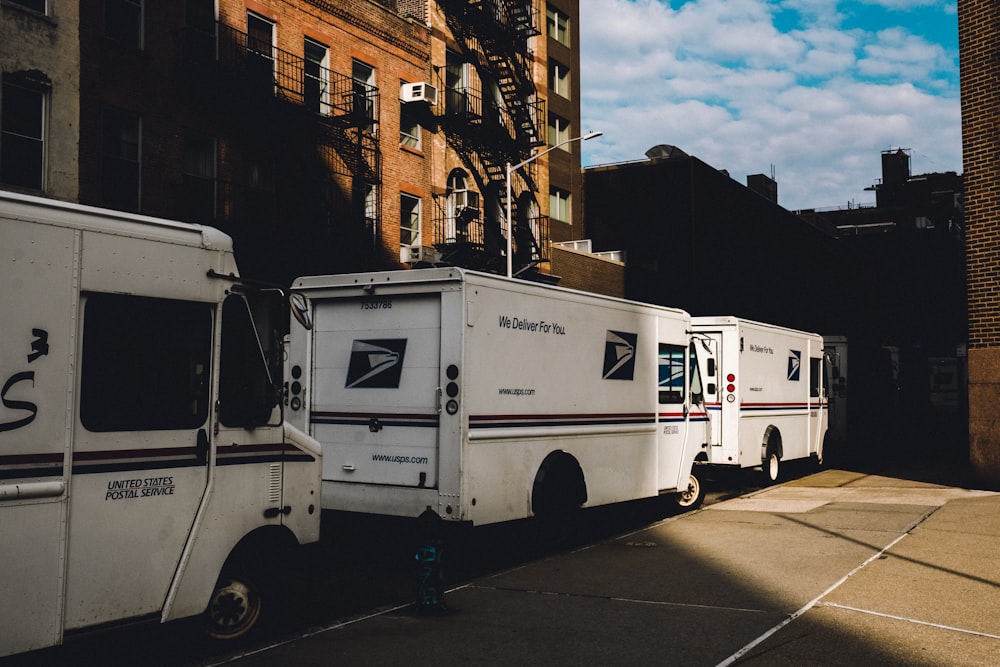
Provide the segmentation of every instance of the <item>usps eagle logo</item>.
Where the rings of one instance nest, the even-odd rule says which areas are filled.
[[[350,359],[345,388],[398,388],[400,380],[407,339],[376,339],[374,340],[353,340]]]
[[[637,334],[620,332],[608,330],[606,337],[603,371],[603,378],[615,380],[633,380],[635,367],[635,357],[637,342]]]
[[[801,359],[801,351],[790,350],[789,354],[787,379],[790,381],[800,381]]]

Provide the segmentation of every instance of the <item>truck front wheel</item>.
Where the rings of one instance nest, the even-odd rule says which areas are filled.
[[[692,471],[689,477],[687,487],[679,490],[675,495],[675,501],[678,508],[684,511],[697,509],[703,503],[705,496],[705,490],[700,478]]]
[[[206,632],[211,638],[224,640],[237,638],[244,635],[252,629],[260,617],[262,606],[261,594],[256,585],[248,578],[235,574],[224,572],[220,577],[205,613]]]

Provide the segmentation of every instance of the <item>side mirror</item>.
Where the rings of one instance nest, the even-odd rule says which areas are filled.
[[[306,330],[311,330],[313,325],[311,317],[311,313],[308,299],[301,293],[293,292],[288,296],[291,313],[298,323]]]

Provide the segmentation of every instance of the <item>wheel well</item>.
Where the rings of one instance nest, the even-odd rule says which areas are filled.
[[[764,433],[761,452],[761,460],[764,461],[767,459],[767,454],[768,450],[773,450],[780,460],[783,458],[783,449],[781,435],[777,427],[773,425],[769,425]]]
[[[531,496],[531,509],[535,515],[577,508],[584,504],[587,499],[586,485],[582,469],[575,457],[565,451],[555,451],[547,455],[540,466],[534,480]]]
[[[261,527],[243,537],[231,551],[223,567],[222,572],[232,569],[247,573],[272,571],[275,567],[274,561],[282,557],[299,544],[291,530],[283,526],[270,525]]]

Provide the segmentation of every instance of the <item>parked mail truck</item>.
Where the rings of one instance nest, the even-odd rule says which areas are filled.
[[[292,285],[293,310],[312,328],[291,324],[287,415],[294,425],[318,439],[324,451],[323,508],[415,518],[429,509],[443,520],[481,525],[539,515],[558,518],[579,508],[668,494],[686,507],[700,504],[703,493],[691,474],[692,462],[705,442],[706,418],[689,336],[690,318],[686,312],[454,268],[434,268],[407,271],[299,278]]]
[[[824,340],[818,335],[730,316],[699,317],[692,319],[692,329],[699,355],[709,417],[709,445],[703,460],[711,465],[744,468],[761,467],[767,480],[777,481],[781,462],[812,458],[821,463],[828,419],[824,369]]]
[[[230,237],[208,228],[0,191],[0,531],[0,656],[58,644],[77,631],[147,616],[162,621],[203,614],[214,637],[236,637],[251,628],[261,612],[260,577],[281,568],[266,559],[285,544],[318,540],[321,449],[311,437],[283,422],[280,401],[280,351],[271,332],[278,316],[262,307],[268,296],[243,284],[238,277]]]

